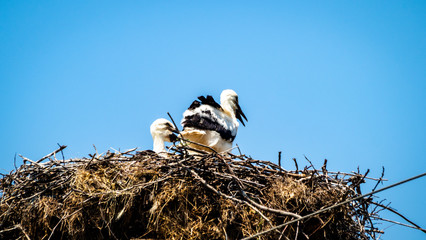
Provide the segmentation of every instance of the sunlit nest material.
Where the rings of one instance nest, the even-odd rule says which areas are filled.
[[[317,170],[311,165],[301,170],[286,170],[271,162],[256,160],[246,156],[210,154],[188,155],[185,147],[173,148],[174,154],[160,156],[151,151],[136,152],[135,149],[123,152],[89,155],[89,158],[73,159],[58,159],[64,146],[36,162],[24,157],[24,164],[10,173],[3,176],[0,183],[1,198],[0,211],[0,239],[210,239],[239,239],[247,237],[345,200],[361,195],[360,185],[368,178],[358,172],[349,174],[328,172],[325,165]],[[375,239],[378,233],[373,220],[379,210],[370,198],[363,198],[264,234],[255,239]]]

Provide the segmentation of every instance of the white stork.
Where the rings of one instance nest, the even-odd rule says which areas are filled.
[[[183,114],[183,118],[181,122],[183,129],[181,133],[183,138],[209,147],[218,152],[229,152],[232,148],[232,144],[236,136],[239,124],[237,120],[238,120],[245,126],[242,118],[247,119],[240,107],[238,101],[238,96],[235,91],[228,89],[222,92],[220,98],[220,105],[209,95],[206,97],[202,96],[198,97],[199,101],[195,100]],[[209,149],[193,144],[188,145],[193,148],[211,152]]]
[[[177,136],[172,133],[174,133],[178,132],[177,131],[174,127],[171,122],[163,118],[161,118],[156,120],[151,124],[150,129],[151,134],[153,139],[153,151],[157,153],[164,153],[166,152],[165,147],[165,142],[174,142],[177,140]]]

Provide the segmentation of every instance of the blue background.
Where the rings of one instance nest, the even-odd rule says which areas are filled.
[[[2,1],[0,5],[0,101],[1,113],[0,136],[0,167],[3,174],[13,170],[15,152],[36,160],[57,149],[57,143],[69,146],[64,152],[66,158],[82,157],[94,152],[93,143],[100,153],[112,149],[150,149],[153,143],[148,129],[152,121],[169,113],[179,122],[183,112],[197,96],[211,94],[218,100],[222,89],[233,88],[239,95],[240,103],[249,120],[245,128],[241,126],[236,141],[242,152],[255,158],[277,162],[278,151],[283,151],[284,168],[294,169],[291,158],[296,157],[301,165],[305,165],[304,154],[319,168],[327,157],[330,170],[346,172],[371,169],[370,177],[379,177],[384,165],[386,179],[385,186],[426,171],[426,14],[426,1],[262,1],[113,1]],[[425,228],[426,177],[378,194],[404,215]],[[380,239],[425,239],[425,234],[419,231],[386,223],[377,226],[386,232]],[[383,217],[403,222],[397,215],[383,212]],[[363,192],[371,191],[372,184],[367,184]]]

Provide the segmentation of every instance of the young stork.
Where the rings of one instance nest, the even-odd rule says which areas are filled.
[[[153,139],[153,151],[159,154],[164,153],[166,153],[165,146],[165,142],[174,142],[177,140],[177,136],[173,134],[177,132],[177,131],[174,127],[171,122],[163,118],[161,118],[156,120],[151,124],[150,129],[151,134]]]
[[[181,122],[183,129],[181,133],[183,138],[209,147],[218,152],[227,152],[231,150],[233,142],[236,136],[239,125],[238,120],[245,126],[243,119],[248,120],[238,104],[238,96],[235,91],[228,89],[222,92],[220,98],[220,105],[209,95],[206,97],[202,96],[198,97],[199,101],[195,100],[183,114],[183,118]],[[210,152],[210,149],[191,143],[188,145],[193,148]]]

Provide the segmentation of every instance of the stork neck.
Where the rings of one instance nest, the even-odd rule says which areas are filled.
[[[153,151],[157,153],[161,152],[165,152],[165,144],[163,139],[157,136],[155,137],[153,137]]]
[[[225,113],[229,115],[233,118],[235,118],[235,111],[233,105],[233,104],[228,101],[225,101],[221,103],[221,105],[222,109],[226,112]]]

